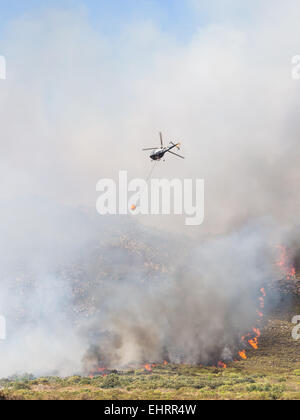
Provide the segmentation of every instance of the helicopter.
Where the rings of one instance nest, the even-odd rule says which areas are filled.
[[[149,148],[143,149],[143,151],[152,151],[151,156],[150,154],[150,159],[154,161],[160,161],[164,158],[166,153],[169,153],[174,155],[182,159],[186,159],[184,157],[172,151],[173,149],[177,148],[177,150],[180,150],[181,143],[174,144],[172,141],[168,147],[164,147],[162,133],[159,133],[160,137],[161,147]]]

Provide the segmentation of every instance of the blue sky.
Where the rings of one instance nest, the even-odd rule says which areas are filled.
[[[101,28],[101,32],[118,33],[124,24],[129,24],[133,21],[141,21],[148,19],[154,20],[156,25],[162,31],[168,32],[181,40],[187,39],[195,32],[196,28],[209,22],[217,22],[234,24],[240,26],[248,25],[262,6],[258,0],[243,2],[239,0],[120,0],[12,0],[0,0],[0,33],[4,30],[9,21],[25,14],[34,14],[44,9],[51,8],[67,9],[84,8],[89,17],[92,24],[97,28]],[[266,4],[270,0],[265,0]]]
[[[123,23],[129,23],[134,20],[153,19],[163,31],[172,32],[178,36],[185,37],[192,33],[201,20],[198,14],[197,21],[190,0],[58,0],[25,0],[9,0],[0,0],[0,30],[4,30],[7,23],[11,20],[24,14],[31,14],[47,8],[85,8],[91,21],[96,26],[101,26],[101,31],[116,32],[121,28]]]

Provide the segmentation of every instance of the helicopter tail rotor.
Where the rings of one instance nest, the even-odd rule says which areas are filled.
[[[176,144],[172,142],[169,143],[172,144],[175,148],[176,146],[177,150],[181,150],[181,143],[178,143]]]

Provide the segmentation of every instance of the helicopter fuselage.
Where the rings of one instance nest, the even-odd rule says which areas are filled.
[[[170,142],[170,146],[166,147],[164,147],[162,134],[160,132],[160,135],[161,147],[153,148],[144,148],[143,151],[151,151],[150,159],[153,161],[159,161],[165,158],[166,153],[170,153],[174,155],[183,159],[184,159],[184,157],[172,151],[176,147],[179,151],[180,149],[180,143],[174,144],[176,143]]]
[[[172,146],[159,149],[155,150],[150,156],[151,159],[155,161],[159,161],[164,158],[165,154],[168,152],[169,152],[175,148],[178,147],[178,144],[172,144]]]
[[[150,158],[154,161],[158,161],[162,159],[163,159],[164,155],[165,155],[166,151],[165,149],[159,149],[155,151],[150,155]]]

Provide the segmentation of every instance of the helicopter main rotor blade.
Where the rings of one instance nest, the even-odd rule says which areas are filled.
[[[182,156],[171,151],[168,151],[168,153],[170,153],[182,159],[184,159],[186,158]]]
[[[163,144],[163,137],[161,132],[159,133],[160,135],[161,147],[163,148],[164,147]]]
[[[156,147],[155,148],[151,148],[141,149],[144,151],[148,151],[155,150],[159,149]]]

